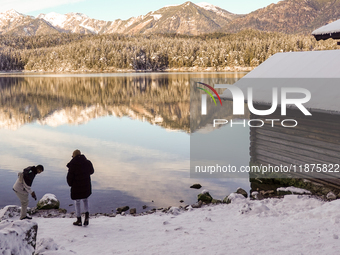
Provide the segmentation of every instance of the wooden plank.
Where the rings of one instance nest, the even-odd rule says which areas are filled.
[[[256,139],[252,140],[251,144],[255,142],[256,143],[263,141],[261,140],[271,142],[277,144],[281,144],[285,145],[290,146],[304,150],[311,151],[322,154],[334,157],[340,157],[339,151],[336,151],[323,148],[318,146],[314,146],[302,144],[294,141],[283,140],[283,139],[271,137],[260,134],[259,133],[256,137]],[[339,148],[340,150],[340,145]]]
[[[327,142],[338,144],[340,144],[340,137],[333,136],[331,135],[327,135],[314,133],[307,131],[299,130],[294,128],[276,127],[269,127],[265,125],[265,126],[257,129],[261,129],[273,131],[284,134],[292,135],[296,136],[303,137],[316,140]]]
[[[257,148],[269,151],[273,151],[274,150],[282,153],[283,152],[285,151],[298,157],[300,155],[309,157],[312,159],[316,159],[321,160],[325,162],[332,163],[340,163],[340,161],[339,154],[332,156],[328,156],[323,154],[319,152],[315,152],[295,147],[294,148],[294,144],[289,146],[281,144],[274,143],[264,140],[260,140],[258,139],[256,143],[256,144],[250,146],[255,146],[256,150]]]
[[[251,114],[250,118],[253,119],[278,119],[282,121],[282,120],[287,119],[294,119],[300,124],[307,126],[321,127],[321,128],[326,126],[327,127],[331,129],[337,129],[338,126],[339,128],[340,122],[340,116],[331,115],[327,115],[330,117],[324,118],[316,118],[313,116],[297,117],[286,115],[287,116],[277,115],[273,115],[273,114],[265,116],[260,116]]]
[[[274,113],[270,115],[265,116],[268,117],[274,117],[280,119],[284,118],[289,119],[299,119],[301,120],[323,122],[336,123],[340,124],[340,115],[335,113],[327,112],[322,113],[318,112],[311,112],[312,116],[305,116],[300,110],[296,109],[290,109],[288,108],[286,112],[286,116],[282,116],[281,113],[281,107],[278,107]],[[262,110],[269,109],[270,107],[265,105],[255,104],[254,105],[255,109]],[[255,115],[251,113],[250,117],[253,118],[261,118],[264,116],[261,116]]]
[[[250,116],[251,119],[278,119],[282,121],[284,119],[294,119],[299,123],[294,129],[307,129],[308,132],[324,133],[335,136],[340,136],[340,131],[339,133],[340,125],[340,115],[336,114],[322,113],[312,113],[312,116],[305,116],[298,110],[287,109],[287,116],[281,116],[280,109],[277,109],[274,114],[269,115],[265,117],[252,114]],[[264,109],[268,108],[267,106],[257,105],[259,108],[257,109]],[[280,122],[274,122],[275,125],[279,125],[281,126]],[[271,127],[271,122],[268,122],[270,125]]]
[[[256,153],[267,157],[277,159],[281,161],[285,162],[289,164],[299,165],[306,164],[323,164],[334,163],[332,162],[327,162],[319,159],[315,159],[308,157],[300,155],[296,155],[292,153],[276,151],[277,150],[271,149],[270,151],[265,149],[266,148],[261,147],[256,149]]]
[[[318,134],[322,134],[332,136],[340,137],[340,125],[338,124],[330,125],[323,123],[322,122],[317,125],[309,125],[305,123],[301,123],[301,121],[297,120],[298,124],[298,125],[293,128],[288,128],[291,129],[305,131],[306,131]],[[263,121],[265,122],[265,126],[269,128],[273,128],[272,121]],[[281,121],[274,121],[273,123],[275,128],[278,127],[282,127],[281,123],[282,119]]]
[[[338,144],[331,143],[322,141],[318,141],[310,138],[301,137],[289,134],[285,134],[276,132],[268,129],[257,128],[256,131],[256,135],[260,134],[266,136],[280,139],[289,141],[293,141],[297,143],[299,143],[307,145],[319,147],[336,151],[340,152],[340,145]]]
[[[336,122],[322,121],[313,120],[301,119],[296,119],[296,120],[298,123],[297,127],[299,126],[303,126],[317,128],[331,130],[337,132],[335,131],[339,131],[340,123]]]

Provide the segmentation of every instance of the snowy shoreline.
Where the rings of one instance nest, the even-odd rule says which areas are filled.
[[[340,200],[327,202],[309,195],[286,195],[282,198],[272,198],[260,200],[251,200],[237,193],[231,200],[231,204],[207,205],[197,209],[189,207],[187,211],[172,207],[167,213],[159,212],[141,217],[135,217],[131,215],[117,215],[116,217],[92,216],[88,227],[79,227],[71,225],[74,219],[68,218],[33,217],[38,226],[36,253],[49,255],[58,254],[197,254],[338,254],[340,227],[340,216],[338,212],[340,208]],[[17,219],[17,215],[8,219],[12,221]]]
[[[95,70],[89,70],[85,69],[81,70],[60,70],[55,71],[51,70],[18,70],[0,71],[0,75],[27,74],[52,74],[50,73],[57,74],[73,74],[104,73],[163,73],[170,72],[168,73],[179,72],[207,72],[205,73],[214,72],[249,72],[256,67],[249,67],[235,66],[233,67],[227,67],[223,68],[217,67],[218,68],[212,67],[205,68],[197,67],[189,67],[173,68],[162,70],[153,71],[151,70],[145,70],[123,69],[117,69]]]

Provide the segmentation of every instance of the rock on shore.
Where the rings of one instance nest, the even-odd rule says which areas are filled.
[[[13,221],[9,220],[5,220],[0,222],[0,254],[23,255],[32,255],[35,250],[38,227],[36,222],[28,220],[21,220]]]

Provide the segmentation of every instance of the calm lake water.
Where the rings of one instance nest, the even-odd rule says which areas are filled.
[[[221,199],[239,187],[250,190],[249,179],[198,179],[190,178],[190,125],[189,121],[190,99],[190,78],[224,79],[229,83],[234,83],[246,73],[161,73],[133,74],[48,75],[0,76],[0,175],[1,181],[0,194],[0,208],[10,204],[20,204],[12,189],[18,172],[30,165],[44,164],[45,172],[37,176],[32,185],[39,199],[46,193],[54,193],[61,202],[61,207],[74,212],[66,180],[67,169],[66,164],[70,161],[73,150],[78,149],[94,164],[95,173],[92,177],[93,194],[90,198],[90,212],[110,212],[118,207],[127,205],[131,208],[137,208],[137,212],[141,212],[143,205],[154,207],[180,206],[180,200],[184,200],[184,205],[196,202],[199,191],[188,188],[195,183],[200,183],[214,198]],[[244,149],[239,156],[249,161],[249,130],[244,129],[243,133],[237,135]],[[34,207],[36,202],[31,198],[29,207]],[[230,134],[230,139],[235,139],[235,134]]]

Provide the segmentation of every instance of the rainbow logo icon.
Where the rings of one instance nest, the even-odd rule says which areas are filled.
[[[222,107],[222,103],[221,99],[215,89],[211,86],[207,84],[201,82],[197,82],[197,83],[205,86],[214,92],[217,97],[218,98],[221,105]],[[210,96],[213,100],[215,104],[216,105],[217,105],[216,101],[213,95],[207,90],[203,88],[197,87],[197,88],[202,90],[206,92],[206,93],[210,95]]]

